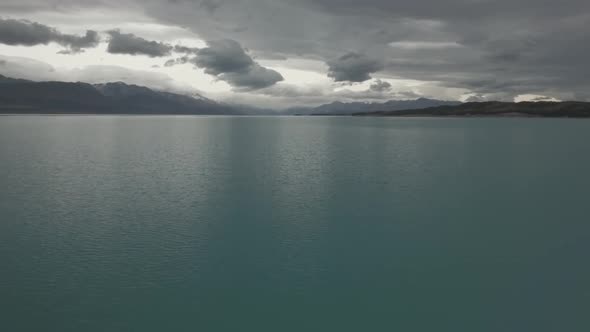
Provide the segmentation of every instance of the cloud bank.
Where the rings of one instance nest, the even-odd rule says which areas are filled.
[[[151,57],[162,57],[170,55],[174,47],[160,42],[153,41],[149,41],[143,38],[130,34],[122,33],[118,30],[113,30],[106,32],[111,36],[107,48],[107,52],[114,54],[143,55]]]
[[[84,13],[94,14],[94,23],[127,31],[123,20],[95,14],[108,11],[143,22],[187,29],[201,40],[235,40],[247,57],[237,51],[229,63],[225,57],[233,46],[207,45],[199,58],[197,49],[174,49],[174,35],[162,36],[153,48],[133,47],[142,50],[132,54],[163,58],[161,64],[172,59],[168,64],[199,64],[202,70],[229,84],[237,91],[254,95],[268,88],[292,83],[293,75],[288,71],[304,71],[327,78],[323,83],[325,89],[336,91],[346,84],[368,86],[372,77],[420,82],[421,91],[429,97],[441,96],[510,99],[523,94],[533,94],[568,99],[590,100],[590,36],[587,32],[590,22],[590,2],[586,0],[563,0],[558,4],[548,0],[440,0],[368,0],[364,1],[338,0],[247,0],[239,1],[217,0],[5,0],[0,3],[0,12],[9,17],[24,17],[34,21],[45,22],[36,18],[69,15],[67,19],[83,24]],[[16,39],[2,32],[0,40],[11,45],[26,45],[51,42],[76,44],[56,37],[42,37],[43,33],[22,34]],[[387,90],[382,95],[386,98],[399,92],[417,89],[395,85],[389,90],[375,85],[372,91]],[[309,84],[307,80],[296,78],[297,84]],[[121,48],[130,54],[128,42]],[[175,55],[173,59],[165,58],[168,54]]]
[[[208,41],[208,47],[198,50],[194,62],[197,67],[204,69],[205,73],[215,76],[219,79],[228,83],[233,87],[237,89],[254,90],[264,88],[272,85],[284,79],[282,75],[274,70],[262,67],[251,58],[245,51],[239,43],[233,40],[226,39],[222,40]]]
[[[371,79],[370,74],[374,73],[384,68],[382,63],[378,60],[372,59],[364,55],[352,52],[350,52],[334,60],[328,61],[329,71],[328,76],[332,78],[337,82],[363,82]]]
[[[65,47],[65,52],[70,53],[76,53],[81,51],[85,48],[89,48],[97,46],[100,40],[97,32],[92,30],[87,30],[85,35],[81,36],[66,34],[60,32],[56,29],[39,23],[26,20],[6,19],[0,19],[0,43],[8,45],[14,45],[31,46],[43,44],[44,45],[54,42]]]

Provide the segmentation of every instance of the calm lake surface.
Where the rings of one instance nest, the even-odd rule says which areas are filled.
[[[0,321],[3,331],[172,331],[393,331],[588,332],[590,323],[590,121],[535,119],[469,119],[310,117],[1,116],[0,121]]]

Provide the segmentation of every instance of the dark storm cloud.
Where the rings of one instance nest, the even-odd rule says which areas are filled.
[[[331,75],[337,80],[364,81],[371,73],[366,70],[351,75],[348,70],[339,68],[337,58],[349,50],[356,50],[370,58],[383,60],[384,68],[378,73],[404,79],[424,80],[453,88],[486,90],[488,88],[471,86],[468,82],[493,78],[503,83],[507,91],[496,91],[497,85],[490,86],[487,94],[505,93],[512,94],[537,91],[549,91],[562,94],[586,95],[590,87],[590,62],[584,59],[590,58],[590,35],[586,32],[590,23],[590,0],[565,0],[557,5],[551,0],[418,0],[409,2],[404,0],[263,0],[223,1],[212,15],[202,10],[198,2],[185,1],[169,6],[158,0],[150,0],[146,6],[146,13],[160,21],[186,26],[206,39],[233,38],[249,46],[255,54],[282,54],[288,57],[303,57],[323,61],[336,68]],[[235,32],[236,27],[242,28],[239,33]]]
[[[92,30],[87,30],[85,36],[81,37],[70,35],[62,34],[60,40],[63,44],[64,43],[69,46],[73,49],[79,49],[89,47],[93,47],[97,45],[99,41],[99,36],[97,32]]]
[[[10,45],[20,45],[31,46],[41,44],[46,44],[54,40],[58,34],[56,30],[44,25],[34,22],[23,20],[5,19],[7,20],[0,20],[0,41],[5,44]]]
[[[0,19],[0,43],[11,45],[33,46],[35,45],[48,44],[52,42],[59,44],[67,48],[64,53],[76,53],[85,48],[95,47],[100,40],[97,31],[87,30],[85,36],[80,36],[61,33],[56,29],[39,23],[26,20],[6,19]]]
[[[279,54],[287,58],[305,58],[328,64],[334,79],[342,81],[364,81],[376,71],[367,70],[355,72],[341,67],[336,59],[351,50],[382,62],[382,68],[378,68],[379,76],[422,81],[440,86],[440,91],[458,88],[483,96],[508,96],[524,93],[560,96],[564,98],[589,98],[590,84],[590,35],[587,31],[590,24],[590,0],[564,0],[557,3],[553,0],[368,0],[364,1],[348,0],[141,0],[2,0],[0,4],[0,12],[6,15],[14,12],[31,13],[55,11],[67,12],[72,5],[76,10],[100,8],[147,16],[158,23],[185,27],[206,40],[234,39],[248,46],[252,53],[269,60],[265,55]],[[325,67],[317,66],[308,70],[326,74]],[[122,22],[111,22],[114,27]]]
[[[334,60],[327,62],[329,69],[328,76],[332,78],[337,82],[363,82],[372,78],[370,74],[374,73],[384,68],[383,63],[378,60],[369,58],[368,56],[352,52],[350,52]]]
[[[198,57],[196,63],[199,68],[204,68],[206,73],[212,75],[218,75],[229,72],[236,72],[247,71],[254,63],[253,59],[248,55],[238,42],[228,39],[224,40],[209,41],[207,48],[200,49],[197,53]]]
[[[318,10],[328,11],[340,15],[352,15],[356,16],[363,15],[370,16],[374,18],[383,17],[397,17],[427,19],[440,19],[451,20],[455,19],[476,21],[482,18],[494,17],[500,15],[512,18],[520,16],[552,16],[578,13],[581,8],[588,9],[590,6],[586,0],[562,0],[557,7],[553,0],[452,0],[437,1],[433,0],[415,0],[411,1],[401,0],[365,0],[361,2],[353,0],[302,0],[309,6]]]
[[[170,55],[173,48],[173,46],[163,43],[154,41],[150,41],[132,34],[128,34],[122,33],[118,30],[108,31],[110,38],[107,50],[109,53],[116,54],[143,55],[151,57],[161,57]]]
[[[196,66],[203,69],[206,73],[226,82],[236,89],[254,90],[264,88],[283,80],[282,75],[274,70],[265,68],[254,61],[246,52],[239,43],[233,40],[224,39],[224,40],[208,41],[208,47],[200,49],[196,52],[196,56],[193,60]]]
[[[283,76],[275,70],[265,68],[257,64],[253,64],[246,71],[222,73],[217,77],[225,81],[238,90],[254,90],[263,88],[274,85],[276,83],[284,80]]]

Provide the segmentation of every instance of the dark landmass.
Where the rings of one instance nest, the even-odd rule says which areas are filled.
[[[289,115],[334,116],[342,115],[365,116],[450,116],[463,117],[474,116],[519,117],[570,117],[583,118],[590,117],[590,102],[523,102],[519,103],[501,102],[474,102],[462,104],[454,101],[445,101],[422,98],[414,100],[394,100],[383,103],[367,103],[357,102],[349,103],[335,102],[311,108],[302,107],[289,109],[279,112],[268,109],[220,103],[196,94],[191,96],[153,90],[146,87],[119,82],[100,84],[91,84],[80,82],[38,82],[10,78],[0,75],[0,114],[116,114],[143,115],[147,114],[160,115]]]
[[[351,103],[335,102],[311,108],[301,107],[288,109],[282,112],[282,114],[287,115],[350,115],[358,113],[373,113],[377,112],[401,110],[420,109],[445,105],[457,105],[461,102],[453,101],[446,101],[423,98],[421,98],[414,100],[393,100],[382,103],[353,102]]]
[[[441,106],[422,109],[406,110],[392,110],[366,113],[360,112],[352,114],[355,116],[433,116],[437,117],[442,116],[471,117],[484,116],[507,117],[568,117],[583,118],[590,117],[590,102],[522,102],[518,103],[508,102],[471,102],[453,106]]]
[[[80,82],[37,82],[8,78],[0,75],[0,114],[146,114],[185,115],[236,115],[241,114],[237,108],[219,103],[198,95],[194,97],[166,92],[152,90],[143,86],[131,85],[120,82],[93,85]]]
[[[335,102],[315,107],[300,107],[279,111],[242,105],[233,105],[216,102],[199,95],[190,96],[154,90],[146,87],[119,82],[100,84],[91,84],[80,82],[37,82],[0,76],[0,114],[124,114],[201,115],[347,115],[362,112],[372,112],[398,110],[418,109],[443,105],[457,105],[459,102],[444,101],[422,98],[414,100],[394,100],[383,103],[371,103],[357,102],[349,103]]]

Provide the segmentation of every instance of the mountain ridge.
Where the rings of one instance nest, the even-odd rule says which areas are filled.
[[[207,98],[199,94],[192,96],[163,91],[159,91],[143,86],[118,82],[92,84],[81,82],[62,82],[56,81],[38,82],[12,78],[0,75],[0,114],[115,114],[192,115],[341,115],[364,116],[515,116],[538,117],[590,117],[590,103],[573,101],[559,102],[536,101],[532,102],[469,102],[465,103],[424,98],[412,100],[392,100],[380,103],[376,102],[343,102],[337,101],[315,107],[295,107],[280,111],[248,106],[224,104]]]
[[[293,107],[282,111],[243,105],[234,105],[217,102],[196,93],[191,96],[156,90],[143,86],[118,81],[105,83],[91,84],[83,82],[63,82],[55,81],[37,82],[28,80],[11,78],[0,75],[0,113],[49,114],[164,114],[225,115],[350,115],[354,113],[394,110],[416,109],[444,105],[455,105],[460,102],[421,98],[414,100],[392,100],[384,102],[352,102],[348,103],[337,101],[315,107]]]
[[[491,101],[489,102],[471,102],[453,106],[441,106],[422,109],[372,112],[366,113],[361,112],[352,114],[355,116],[431,116],[440,117],[444,116],[465,117],[489,116],[504,117],[563,117],[590,118],[590,102],[572,101],[564,101],[560,102],[546,101],[510,102]]]
[[[297,107],[288,109],[282,113],[292,115],[351,115],[356,113],[403,110],[412,109],[417,109],[447,105],[457,105],[461,103],[457,101],[448,101],[425,98],[420,98],[412,100],[391,100],[384,102],[345,102],[335,101],[331,103],[325,104],[315,107]]]
[[[147,87],[119,82],[92,84],[81,82],[60,82],[56,81],[38,82],[11,78],[0,75],[0,113],[39,114],[55,113],[60,114],[154,114],[237,115],[241,114],[237,109],[231,106],[216,102],[197,94],[198,98],[174,93],[154,90]]]

